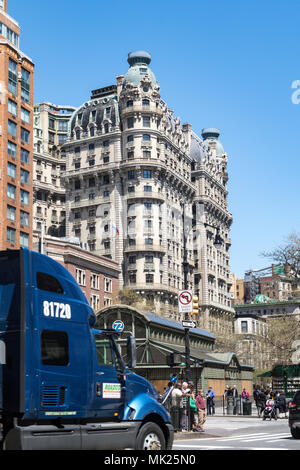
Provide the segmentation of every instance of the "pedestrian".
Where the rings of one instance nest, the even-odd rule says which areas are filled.
[[[207,415],[214,415],[215,413],[215,393],[211,385],[206,393],[207,407]]]
[[[232,395],[234,399],[238,398],[238,392],[236,386],[237,385],[233,385],[232,391]]]
[[[161,402],[169,412],[170,409],[171,403],[171,393],[173,389],[174,384],[171,382],[169,382],[167,387],[165,387],[164,392],[161,398]]]
[[[187,382],[183,382],[182,384],[182,388],[181,388],[183,400],[182,403],[183,403],[181,419],[181,425],[182,431],[187,431],[189,430],[189,426],[188,407],[188,399],[191,393],[191,391],[189,387]]]
[[[198,422],[197,431],[201,432],[205,432],[203,428],[204,425],[206,421],[206,408],[205,401],[203,395],[203,390],[199,390],[199,392],[196,398],[196,404],[198,412]]]
[[[287,409],[286,404],[286,398],[284,393],[282,392],[277,392],[275,399],[275,404],[278,410],[278,417],[281,418],[285,418],[286,416]]]
[[[256,384],[254,387],[253,394],[253,396],[255,403],[257,409],[257,403],[260,391],[258,386]]]
[[[259,394],[257,400],[257,406],[258,414],[260,417],[262,413],[266,406],[267,396],[264,389],[262,389]]]
[[[242,400],[247,400],[245,401],[249,400],[249,394],[244,387],[241,395]]]
[[[179,383],[174,383],[173,389],[171,393],[171,404],[170,411],[171,421],[176,432],[180,430],[181,428],[181,421],[183,408],[182,395],[181,387]]]
[[[188,411],[189,427],[189,431],[191,428],[194,432],[196,430],[198,422],[198,415],[197,408],[195,400],[194,387],[192,383],[189,383],[190,393],[188,400]]]

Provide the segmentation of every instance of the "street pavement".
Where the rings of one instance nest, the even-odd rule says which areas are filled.
[[[189,450],[193,451],[202,450],[296,450],[300,450],[300,440],[296,440],[291,436],[288,424],[288,419],[268,420],[264,421],[256,415],[248,416],[231,416],[216,415],[214,416],[208,416],[204,426],[205,432],[201,433],[185,432],[175,433],[175,437],[173,450]]]

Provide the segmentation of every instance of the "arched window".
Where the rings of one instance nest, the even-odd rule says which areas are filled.
[[[104,126],[104,132],[107,133],[109,132],[109,125],[107,122]]]
[[[150,135],[148,134],[143,134],[143,141],[145,142],[149,142],[150,140]]]
[[[79,140],[80,138],[80,130],[76,130],[76,140]]]
[[[143,99],[142,101],[142,105],[144,106],[148,106],[147,107],[151,104],[150,103],[149,99]]]

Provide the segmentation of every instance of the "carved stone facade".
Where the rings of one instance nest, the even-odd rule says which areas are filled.
[[[137,51],[128,55],[129,69],[127,73],[116,78],[116,84],[92,91],[90,99],[74,111],[69,121],[67,142],[62,146],[66,168],[61,174],[66,200],[66,236],[79,238],[81,246],[97,254],[116,260],[121,268],[120,287],[133,289],[146,300],[153,302],[157,314],[180,320],[177,302],[178,289],[192,288],[199,299],[199,315],[195,318],[199,325],[213,332],[221,331],[232,332],[234,313],[230,306],[229,253],[230,242],[229,233],[232,217],[227,208],[227,156],[218,138],[219,132],[215,129],[204,129],[201,138],[196,135],[188,123],[181,124],[180,120],[161,98],[159,85],[149,65],[151,60],[150,54],[144,51]],[[222,246],[215,248],[213,241],[217,231],[222,238]]]

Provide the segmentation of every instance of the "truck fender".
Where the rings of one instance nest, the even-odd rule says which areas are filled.
[[[145,393],[142,393],[132,399],[127,405],[129,407],[133,410],[135,410],[133,417],[134,420],[143,421],[147,415],[154,414],[154,413],[160,416],[165,423],[171,423],[170,416],[164,407],[156,400],[152,397]]]

